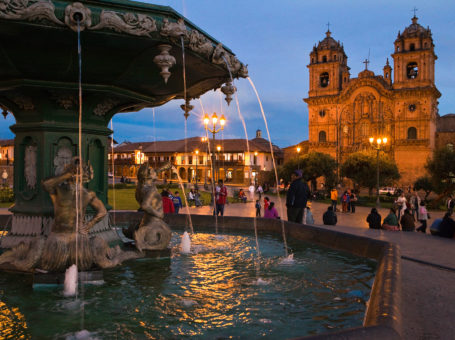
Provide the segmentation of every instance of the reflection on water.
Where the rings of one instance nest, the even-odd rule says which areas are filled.
[[[294,259],[293,264],[282,264],[282,241],[269,237],[260,238],[261,250],[260,267],[262,271],[257,275],[254,263],[256,259],[254,237],[242,235],[228,235],[217,239],[215,235],[198,233],[192,235],[192,253],[183,255],[179,251],[181,235],[174,234],[171,243],[173,254],[171,260],[144,260],[129,262],[121,267],[104,271],[104,286],[85,286],[83,302],[65,298],[60,289],[52,288],[32,290],[23,276],[2,274],[0,278],[0,339],[10,336],[28,338],[57,338],[80,332],[82,313],[84,313],[84,329],[100,338],[119,338],[123,339],[154,338],[162,339],[191,337],[212,339],[219,337],[241,338],[264,336],[270,338],[286,338],[318,333],[361,325],[374,274],[375,264],[371,261],[306,244],[296,243],[288,245],[293,249]]]

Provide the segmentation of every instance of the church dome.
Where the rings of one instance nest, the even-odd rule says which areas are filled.
[[[405,28],[405,29],[401,35],[399,33],[399,36],[404,38],[417,37],[431,37],[431,31],[428,27],[427,29],[417,23],[418,19],[415,15],[412,19],[412,24]]]
[[[373,71],[366,69],[362,71],[358,74],[358,78],[364,78],[375,77],[375,75]]]
[[[340,45],[341,44],[331,37],[331,32],[328,30],[326,33],[326,38],[319,42],[316,49],[319,50],[343,50],[343,47]]]

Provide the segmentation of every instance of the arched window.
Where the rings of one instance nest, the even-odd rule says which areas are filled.
[[[407,139],[412,140],[418,139],[417,138],[417,129],[414,127],[410,127],[409,129],[408,127],[407,138]]]
[[[415,49],[415,45],[416,44],[412,43],[410,45],[410,51],[414,51]]]
[[[389,78],[389,74],[390,73],[386,72],[385,77],[387,80]]]
[[[400,48],[401,47],[397,46],[397,52],[400,52]]]
[[[324,56],[323,55],[322,62],[327,62],[327,58],[328,57]]]
[[[320,143],[325,142],[327,141],[326,132],[324,131],[320,131],[319,134],[319,141]]]
[[[323,109],[319,111],[319,114],[322,119],[326,114],[325,110]]]
[[[418,74],[418,66],[416,62],[411,62],[407,64],[407,78],[409,79],[413,79],[417,78]]]
[[[328,86],[329,84],[329,74],[326,72],[325,72],[320,75],[320,86],[324,88]]]

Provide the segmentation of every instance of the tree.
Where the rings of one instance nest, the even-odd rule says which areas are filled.
[[[444,147],[434,151],[432,158],[427,161],[425,167],[429,173],[432,182],[434,187],[435,192],[442,194],[446,194],[454,192],[455,187],[455,152],[452,148]]]
[[[371,196],[373,188],[375,188],[377,184],[377,156],[372,153],[358,152],[350,155],[342,164],[340,168],[340,172],[341,176],[351,179],[355,185],[368,188]],[[382,155],[379,158],[379,185],[382,186],[390,185],[401,177],[395,162],[386,156]]]
[[[336,176],[335,172],[336,168],[336,162],[334,158],[327,154],[316,152],[311,152],[297,159],[292,159],[286,162],[283,166],[278,169],[279,177],[284,179],[286,183],[289,182],[291,174],[294,170],[298,169],[302,170],[304,181],[311,181],[312,185],[312,190],[316,190],[316,180],[321,176],[325,178],[326,187],[331,187],[335,185],[336,180]]]
[[[425,191],[425,195],[424,199],[426,202],[428,195],[432,192],[430,191],[434,191],[434,186],[432,180],[429,176],[421,176],[423,177],[419,177],[414,183],[414,190],[421,190]]]

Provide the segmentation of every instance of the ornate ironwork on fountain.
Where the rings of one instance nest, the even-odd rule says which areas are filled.
[[[186,103],[180,106],[184,113],[184,115],[186,121],[190,114],[189,113],[194,107],[194,106],[190,104],[190,100],[186,100]]]
[[[17,20],[37,21],[42,20],[46,20],[50,21],[59,25],[63,25],[63,22],[56,18],[54,13],[55,7],[51,1],[32,1],[24,0],[20,1],[0,0],[0,18],[4,19]]]
[[[237,90],[235,86],[233,86],[231,81],[228,81],[225,85],[221,87],[221,91],[226,95],[225,101],[226,99],[227,104],[230,105],[230,103],[232,100],[232,96],[236,91]]]
[[[201,34],[196,30],[191,30],[191,32],[189,35],[189,48],[193,51],[200,54],[204,55],[209,60],[215,48],[212,43],[205,36]]]
[[[173,56],[169,54],[170,49],[171,51],[172,46],[167,44],[162,44],[157,46],[160,51],[160,54],[156,56],[153,60],[153,62],[161,68],[161,70],[160,74],[163,78],[166,85],[171,73],[170,71],[169,73],[169,68],[176,64],[176,60]]]
[[[83,5],[83,4],[79,2],[75,2],[65,7],[65,24],[73,30],[77,32],[78,26],[78,20],[79,22],[79,26],[81,31],[91,26],[91,10]]]

